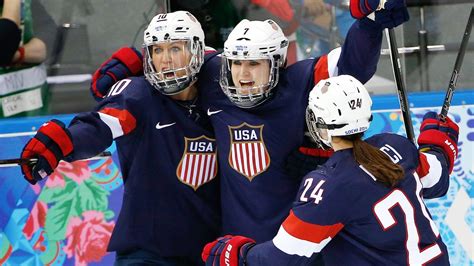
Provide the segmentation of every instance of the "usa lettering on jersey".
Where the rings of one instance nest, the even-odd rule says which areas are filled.
[[[177,176],[180,181],[196,190],[202,185],[210,181],[216,177],[217,173],[216,140],[203,135],[197,138],[185,138],[185,147],[183,155],[176,171]]]
[[[264,125],[257,126],[253,126],[243,122],[240,126],[229,126],[229,132],[231,136],[231,139],[229,155],[229,165],[235,170],[246,177],[251,181],[256,176],[265,171],[270,166],[270,157],[263,140],[263,129]]]

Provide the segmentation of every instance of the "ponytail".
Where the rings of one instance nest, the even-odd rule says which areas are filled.
[[[362,140],[363,133],[362,133],[340,137],[353,142],[353,155],[356,161],[375,177],[377,181],[390,188],[396,185],[401,180],[404,178],[404,169],[400,165],[393,163],[387,155],[375,147]]]

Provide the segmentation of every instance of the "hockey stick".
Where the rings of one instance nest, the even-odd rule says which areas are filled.
[[[401,71],[400,61],[395,35],[393,28],[391,29],[386,29],[385,31],[387,38],[390,51],[390,55],[392,66],[392,68],[397,87],[397,93],[404,122],[407,138],[415,144],[415,139],[412,121],[411,119],[409,105],[407,97],[407,94]]]
[[[474,12],[474,6],[471,10],[470,14],[462,40],[460,48],[457,55],[454,68],[451,77],[441,111],[440,115],[440,119],[445,121],[451,102],[453,96],[457,81],[464,57],[469,39],[472,27]]]
[[[34,164],[36,163],[38,159],[37,158],[25,159],[18,158],[14,159],[8,159],[0,160],[0,167],[8,167],[17,166],[23,164]],[[83,160],[89,160],[100,159],[106,157],[110,157],[112,152],[106,151],[103,152],[93,157],[85,159]]]

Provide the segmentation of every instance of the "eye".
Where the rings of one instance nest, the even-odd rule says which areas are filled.
[[[240,65],[243,63],[239,60],[232,60],[232,65]]]
[[[155,47],[154,46],[153,51],[155,54],[159,54],[163,52],[163,49],[160,47]]]
[[[182,50],[180,46],[174,46],[170,48],[172,52],[177,53],[175,52],[180,52]]]
[[[256,66],[260,65],[260,63],[254,60],[251,60],[249,63],[250,66]]]

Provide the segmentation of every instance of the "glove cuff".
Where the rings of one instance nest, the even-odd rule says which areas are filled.
[[[350,0],[350,12],[353,18],[360,19],[365,17],[376,10],[379,9],[380,3],[382,1],[376,0]]]
[[[420,135],[418,139],[418,143],[420,148],[421,149],[428,146],[435,146],[441,149],[448,160],[449,168],[449,174],[452,170],[454,165],[454,160],[456,159],[458,151],[457,144],[455,143],[444,133],[434,129],[423,131]]]
[[[130,47],[123,47],[120,49],[112,55],[112,58],[118,59],[120,61],[124,63],[131,72],[132,75],[135,75],[141,72],[143,68],[143,64],[142,57],[138,54],[140,53],[134,49],[136,48]]]
[[[239,266],[244,264],[244,259],[243,255],[246,255],[249,248],[251,248],[246,244],[255,244],[255,241],[253,239],[242,236],[232,236],[228,235],[223,238],[232,237],[225,246],[225,250],[223,250],[220,259],[220,265]]]
[[[63,157],[65,157],[71,154],[73,150],[72,138],[69,131],[62,122],[56,119],[53,119],[40,128],[39,132],[45,135],[53,140],[57,145],[60,149]]]

